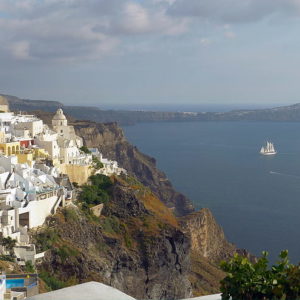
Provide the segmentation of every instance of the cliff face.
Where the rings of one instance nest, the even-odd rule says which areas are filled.
[[[191,214],[184,217],[180,218],[180,224],[183,231],[190,236],[191,240],[191,250],[195,253],[206,258],[210,261],[215,262],[219,262],[220,260],[228,258],[236,249],[236,247],[227,241],[225,237],[224,233],[220,225],[216,223],[216,221],[209,209],[206,208]]]
[[[120,179],[114,185],[111,191],[111,199],[106,205],[100,218],[93,217],[92,219],[76,208],[67,208],[48,220],[48,226],[38,232],[35,236],[36,242],[41,251],[43,245],[41,237],[48,231],[55,232],[57,238],[52,238],[53,243],[47,253],[46,258],[40,267],[41,278],[47,277],[54,281],[62,282],[63,286],[91,280],[99,281],[117,288],[139,299],[177,299],[189,297],[193,294],[188,276],[190,271],[190,244],[189,240],[178,227],[177,222],[170,211],[147,189],[141,185],[130,185]]]
[[[218,265],[221,260],[225,260],[231,257],[237,251],[236,247],[226,240],[223,230],[217,223],[210,210],[206,208],[199,211],[180,218],[179,219],[180,229],[190,238],[191,246],[191,254],[190,252],[191,262],[190,281],[192,284],[194,296],[199,296],[208,293],[219,293],[219,281],[224,278],[224,273],[219,269]]]
[[[89,121],[77,121],[69,119],[70,123],[74,126],[77,134],[84,138],[85,144],[89,147],[98,147],[105,157],[118,161],[120,165],[147,187],[141,190],[140,185],[134,182],[131,189],[125,184],[115,186],[113,193],[114,197],[112,202],[104,208],[101,224],[91,223],[82,216],[79,221],[70,220],[61,214],[49,221],[50,228],[54,224],[54,228],[58,231],[63,244],[71,245],[79,250],[75,257],[61,260],[61,251],[49,251],[46,261],[43,265],[43,269],[54,276],[59,276],[59,279],[71,278],[66,284],[73,284],[84,281],[94,280],[106,283],[138,298],[170,299],[187,297],[190,293],[192,288],[194,296],[219,292],[219,282],[225,274],[218,268],[218,262],[222,259],[233,255],[236,249],[233,245],[227,242],[222,229],[216,222],[210,211],[206,208],[195,213],[191,202],[183,195],[175,191],[163,172],[159,171],[155,165],[155,159],[142,153],[127,141],[121,128],[115,123],[102,124]],[[159,199],[181,217],[177,220],[162,204],[158,206]],[[43,113],[36,113],[49,124],[52,114]],[[151,190],[154,195],[148,197]],[[160,221],[156,221],[158,214]],[[115,227],[119,228],[115,233]]]
[[[169,207],[173,209],[176,215],[184,215],[194,211],[191,201],[181,194],[175,191],[165,174],[156,168],[156,163],[155,159],[140,152],[137,147],[130,144],[125,138],[122,129],[115,123],[104,124],[91,122],[79,121],[75,121],[73,124],[78,135],[84,138],[85,144],[89,147],[95,147],[100,149],[104,156],[110,159],[118,161],[121,167],[125,168],[129,173],[135,175],[141,183],[147,186]]]

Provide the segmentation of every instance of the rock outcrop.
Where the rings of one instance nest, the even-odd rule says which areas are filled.
[[[131,189],[127,184],[117,184],[113,190],[113,200],[109,205],[105,205],[100,225],[92,223],[81,215],[80,221],[66,220],[60,216],[52,219],[48,225],[55,224],[54,229],[58,230],[63,244],[72,245],[78,250],[75,257],[65,260],[61,260],[61,251],[51,251],[47,254],[43,269],[54,277],[58,275],[60,279],[67,278],[74,278],[73,282],[69,282],[65,284],[73,284],[90,280],[100,281],[113,286],[137,298],[171,299],[187,297],[193,289],[194,296],[219,292],[219,282],[225,274],[218,268],[219,261],[233,255],[237,251],[234,245],[227,242],[222,229],[216,222],[208,208],[195,213],[192,203],[183,195],[175,191],[165,174],[156,168],[155,159],[142,153],[127,141],[121,128],[115,123],[102,124],[89,121],[79,121],[69,118],[78,135],[84,138],[86,146],[99,148],[105,157],[115,160],[135,178],[148,188],[141,188],[141,184],[133,181]],[[44,112],[34,112],[48,124],[53,116]],[[170,212],[158,199],[159,199],[179,217],[178,221]]]
[[[190,241],[179,228],[176,220],[171,213],[149,190],[142,186],[132,186],[119,179],[114,185],[111,191],[111,200],[105,205],[102,217],[90,219],[81,211],[75,208],[68,208],[63,210],[55,216],[49,219],[47,228],[39,231],[35,236],[37,246],[42,248],[41,237],[46,229],[58,234],[50,248],[47,252],[46,257],[40,268],[41,276],[46,273],[49,278],[54,278],[68,285],[92,280],[102,282],[118,289],[138,299],[180,299],[190,297],[192,293],[191,285],[188,277],[190,272]],[[164,213],[160,214],[161,208],[165,209]]]
[[[188,215],[184,217],[180,218],[180,224],[183,231],[190,236],[191,240],[191,250],[195,253],[206,258],[210,261],[218,263],[220,260],[225,259],[231,256],[236,251],[236,247],[232,244],[227,241],[224,234],[223,230],[219,224],[218,225],[210,210],[205,208],[197,212]]]
[[[173,209],[176,215],[182,216],[194,211],[194,208],[190,200],[188,199],[182,194],[174,190],[173,186],[164,173],[157,169],[155,159],[140,152],[137,147],[133,146],[127,141],[121,128],[115,123],[104,124],[85,121],[76,121],[71,124],[75,126],[76,134],[84,138],[85,144],[89,147],[95,147],[100,149],[104,156],[110,159],[118,161],[121,167],[126,169],[131,174],[137,177],[139,181],[150,188],[168,207]]]

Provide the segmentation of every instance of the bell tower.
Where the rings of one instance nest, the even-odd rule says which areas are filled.
[[[58,127],[63,126],[63,127],[68,126],[68,122],[64,114],[62,109],[58,109],[52,120],[52,125],[55,130],[57,126]]]

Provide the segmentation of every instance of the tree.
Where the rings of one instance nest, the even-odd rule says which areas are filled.
[[[245,299],[249,300],[258,299],[273,299],[292,300],[299,299],[300,295],[300,267],[290,264],[288,258],[288,251],[286,249],[280,253],[278,263],[270,267],[269,266],[267,257],[269,253],[265,252],[262,253],[262,257],[253,263],[248,258],[240,256],[237,254],[228,262],[221,262],[221,268],[228,274],[221,282],[222,299],[227,300],[231,299],[234,300]]]
[[[16,245],[16,243],[17,241],[8,236],[7,238],[2,238],[1,243],[3,247],[5,247],[6,250],[10,252],[10,254],[13,254],[13,249]]]
[[[109,190],[112,185],[112,183],[109,177],[108,177],[104,175],[99,174],[91,176],[90,175],[89,181],[90,179],[91,184],[86,184],[81,187],[82,188],[81,192],[79,196],[79,200],[91,206],[92,206],[109,201]]]

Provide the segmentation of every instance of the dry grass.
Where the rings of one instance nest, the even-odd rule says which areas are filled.
[[[193,289],[193,295],[196,297],[215,293],[219,293],[220,281],[224,278],[225,274],[218,266],[213,264],[203,257],[192,252],[191,259],[192,271],[189,279],[191,281]]]
[[[138,196],[140,200],[144,203],[145,207],[152,212],[160,219],[168,224],[169,224],[175,227],[178,227],[178,222],[176,218],[173,214],[171,210],[168,208],[152,193],[148,191],[143,190],[139,190]]]

